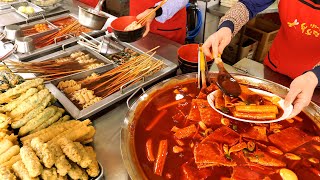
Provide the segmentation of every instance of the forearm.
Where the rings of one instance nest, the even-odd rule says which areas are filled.
[[[162,9],[162,14],[159,16],[155,18],[157,22],[163,23],[171,18],[179,11],[186,6],[189,1],[187,0],[169,0],[161,7]],[[156,6],[158,5],[162,2],[159,2],[154,5]]]
[[[319,87],[320,85],[320,61],[311,71],[316,75],[318,82],[317,86]]]
[[[239,0],[241,1],[237,3],[231,8],[230,8],[226,15],[221,18],[218,29],[223,28],[221,27],[226,27],[230,28],[234,35],[251,19],[254,17],[260,12],[264,10],[274,2],[276,0]]]

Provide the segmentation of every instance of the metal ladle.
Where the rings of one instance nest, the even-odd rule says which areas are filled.
[[[236,80],[228,73],[224,67],[222,60],[220,57],[218,57],[214,59],[214,60],[219,70],[219,72],[217,78],[217,82],[216,82],[221,91],[228,96],[234,97],[238,97],[241,93],[241,89],[240,86]]]
[[[95,8],[94,9],[90,8],[79,7],[79,23],[84,26],[91,29],[96,30],[101,30],[109,17],[105,13],[101,11],[101,8],[105,0],[99,0],[99,1]]]

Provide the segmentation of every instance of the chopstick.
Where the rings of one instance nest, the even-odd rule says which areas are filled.
[[[162,0],[162,2],[155,8],[151,11],[145,16],[139,20],[138,21],[137,23],[142,25],[146,23],[147,19],[155,12],[167,2],[167,0]]]
[[[198,87],[199,89],[206,88],[207,86],[207,82],[206,84],[207,78],[206,79],[207,70],[207,66],[205,56],[203,52],[202,45],[203,44],[199,44],[198,53]]]

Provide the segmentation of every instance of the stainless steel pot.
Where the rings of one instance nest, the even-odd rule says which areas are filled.
[[[102,4],[104,3],[104,0],[100,0],[97,5],[94,9],[90,8],[79,7],[79,15],[78,13],[79,19],[79,23],[84,26],[91,29],[96,30],[101,30],[106,22],[108,18],[105,13],[101,11]]]
[[[20,26],[16,25],[7,25],[9,26],[5,26],[4,32],[5,36],[6,39],[14,41],[17,37],[21,37],[21,30]]]
[[[16,37],[15,43],[17,46],[17,52],[22,53],[27,53],[32,52],[35,48],[33,43],[33,39],[29,37],[18,37],[17,39]]]
[[[174,77],[161,82],[157,84],[141,95],[129,109],[123,123],[121,133],[121,152],[124,163],[127,170],[132,180],[141,179],[147,179],[147,178],[139,164],[138,159],[136,155],[134,143],[135,126],[141,113],[147,104],[147,100],[150,98],[160,90],[170,87],[174,87],[176,84],[192,79],[196,79],[196,73],[192,73]],[[281,85],[268,80],[258,78],[241,74],[235,73],[230,74],[237,79],[241,83],[247,84],[254,87],[258,87],[271,92],[282,97],[286,95],[289,89]],[[317,125],[320,129],[320,107],[313,103],[309,103],[311,104],[303,110],[309,118],[310,117]],[[218,73],[214,72],[209,74],[214,80]]]

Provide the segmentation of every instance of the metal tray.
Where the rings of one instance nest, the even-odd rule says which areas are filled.
[[[108,71],[117,65],[111,65],[113,66],[106,67],[75,74],[73,75],[67,76],[58,80],[54,80],[50,83],[45,85],[51,92],[59,101],[70,114],[72,116],[76,119],[83,119],[87,118],[113,104],[127,97],[133,93],[141,88],[151,84],[169,75],[175,71],[177,67],[177,65],[168,60],[167,60],[157,55],[153,57],[158,60],[162,60],[166,66],[165,68],[156,73],[151,76],[145,77],[146,78],[141,78],[142,80],[132,85],[128,86],[125,85],[116,92],[96,103],[88,107],[81,110],[70,100],[68,98],[64,93],[57,88],[57,86],[60,81],[71,80],[78,80],[83,79],[95,72],[96,73],[103,73]],[[125,43],[124,46],[132,49],[140,53],[144,52],[129,44]]]
[[[2,10],[6,9],[11,8],[11,5],[17,3],[23,2],[26,0],[14,0],[10,2],[6,2],[0,1],[0,10]]]
[[[77,51],[81,51],[91,55],[90,56],[98,60],[98,62],[103,63],[105,63],[105,65],[100,67],[94,69],[96,69],[100,68],[104,69],[104,67],[110,67],[108,66],[114,64],[114,63],[105,57],[98,53],[92,50],[82,46],[78,45],[74,46],[73,46],[64,50],[59,51],[49,55],[30,61],[31,62],[39,62],[49,60],[66,57],[73,53]],[[55,81],[65,78],[63,77],[52,80],[47,82]],[[84,72],[91,71],[92,69],[88,70],[81,71]],[[34,77],[37,77],[37,74],[33,74]]]
[[[23,53],[15,53],[14,55],[18,60],[23,61],[29,61],[36,58],[61,50],[66,49],[64,48],[70,47],[74,45],[76,45],[76,43],[79,38],[77,37],[73,37],[44,47],[43,48],[39,48],[29,53],[21,54]],[[51,22],[70,17],[73,18],[77,19],[78,18],[70,14],[63,14],[58,16],[45,19],[50,22]],[[101,30],[97,30],[99,31],[92,31],[88,33],[90,35],[96,37],[103,35],[105,32]],[[33,23],[37,23],[39,21],[37,21]]]
[[[44,16],[44,10],[38,6],[32,3],[28,2],[18,2],[20,3],[16,3],[11,5],[15,10],[18,13],[24,17],[28,19],[28,18],[35,17],[40,17]],[[34,9],[34,13],[32,14],[26,14],[19,11],[18,9],[20,6],[24,6],[31,7]]]
[[[26,21],[26,18],[22,16],[13,9],[9,8],[10,9],[1,10],[0,13],[0,27],[4,27],[8,25],[24,22]]]
[[[43,32],[39,32],[28,36],[23,36],[26,37],[37,38],[54,32],[59,30],[59,28],[50,22],[46,20],[41,20],[39,21],[34,22],[24,25],[22,25],[20,26],[22,31],[28,29],[32,28],[33,27],[37,24],[49,24],[47,25],[51,28],[48,30]]]

